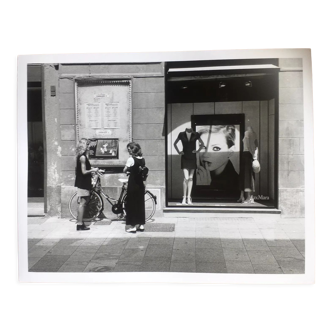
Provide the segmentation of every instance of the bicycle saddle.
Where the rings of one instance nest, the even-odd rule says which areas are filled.
[[[128,181],[128,179],[117,179],[122,183],[127,183]]]

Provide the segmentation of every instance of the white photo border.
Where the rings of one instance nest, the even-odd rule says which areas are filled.
[[[18,228],[19,282],[40,282],[101,283],[181,283],[214,284],[226,283],[231,284],[313,284],[315,277],[314,260],[315,256],[314,185],[313,108],[312,75],[311,49],[272,49],[260,50],[249,49],[247,50],[233,50],[177,52],[133,53],[87,54],[30,55],[24,55],[18,56],[18,94],[17,98],[18,140]],[[182,61],[228,59],[250,59],[253,58],[303,58],[303,94],[304,116],[304,149],[305,171],[305,239],[306,253],[304,274],[267,275],[247,274],[220,274],[198,273],[174,273],[170,272],[154,273],[137,273],[133,272],[123,273],[42,273],[28,272],[28,256],[27,243],[28,239],[27,218],[27,162],[28,158],[27,149],[27,64],[54,63],[98,63],[153,62]]]

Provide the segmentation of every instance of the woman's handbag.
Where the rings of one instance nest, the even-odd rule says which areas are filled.
[[[258,160],[253,160],[252,164],[252,168],[254,173],[259,173],[260,171],[260,164]]]
[[[146,182],[147,176],[148,178],[149,168],[145,166],[144,166],[139,166],[139,173],[141,176],[144,182],[145,180]]]

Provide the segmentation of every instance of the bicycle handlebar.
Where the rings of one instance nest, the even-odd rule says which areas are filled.
[[[94,173],[97,174],[99,176],[103,176],[105,171],[106,170],[100,170],[102,169],[98,170],[98,171]]]
[[[103,176],[105,171],[106,170],[101,169],[96,172],[94,173],[97,174],[99,176]],[[130,174],[130,172],[127,171],[126,174],[128,177]]]

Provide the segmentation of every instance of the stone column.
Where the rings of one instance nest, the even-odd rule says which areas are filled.
[[[61,210],[61,203],[60,199],[61,195],[61,157],[59,143],[59,107],[58,96],[59,92],[58,81],[58,69],[57,65],[49,64],[43,64],[43,113],[45,145],[46,146],[44,159],[45,171],[45,177],[46,189],[45,193],[46,205],[46,212],[48,216],[60,216]],[[51,90],[55,88],[55,96],[51,96]]]
[[[303,82],[302,59],[280,59],[279,64],[281,71],[279,75],[279,196],[280,208],[284,217],[304,217],[304,126],[303,122],[304,118],[303,103]]]

